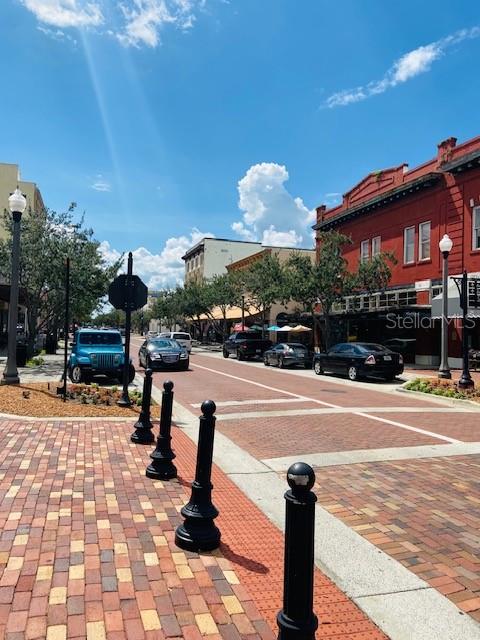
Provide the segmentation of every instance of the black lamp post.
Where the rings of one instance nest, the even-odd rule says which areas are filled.
[[[12,264],[8,324],[8,352],[6,365],[3,375],[2,384],[19,384],[20,380],[19,381],[16,358],[16,345],[18,314],[19,278],[20,238],[20,223],[22,215],[26,207],[26,200],[17,186],[14,193],[8,198],[9,208],[12,214],[13,222],[12,245]]]
[[[462,315],[462,349],[463,369],[461,377],[458,383],[458,387],[462,389],[474,388],[474,382],[470,374],[468,356],[468,332],[467,328],[468,300],[468,275],[466,271],[464,271],[461,281],[461,295],[460,297],[463,314]]]
[[[441,361],[438,373],[438,378],[451,379],[451,374],[448,362],[448,257],[453,245],[452,241],[446,233],[438,244],[443,257],[442,281],[443,285],[442,301],[441,338]]]

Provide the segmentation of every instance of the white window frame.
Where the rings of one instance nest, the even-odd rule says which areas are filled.
[[[404,228],[404,263],[405,265],[410,264],[415,264],[415,226],[412,226]],[[413,255],[411,260],[407,260],[407,238],[408,232],[413,230],[413,236],[411,245],[413,249]]]
[[[371,253],[372,257],[373,257],[380,254],[381,252],[381,236],[377,236],[373,238],[371,242],[372,246]],[[378,244],[378,247],[376,247],[376,244]]]
[[[360,248],[360,261],[363,262],[368,261],[368,260],[370,256],[370,246],[369,248],[370,243],[368,239],[366,240],[361,241]]]
[[[480,250],[480,206],[472,208],[472,250],[477,251],[475,250]],[[476,239],[476,235],[479,241],[477,247]],[[477,230],[477,234],[475,233]]]
[[[425,261],[431,259],[431,221],[426,221],[419,224],[418,252],[419,261]],[[424,255],[423,251],[422,236],[422,229],[428,226],[428,255]]]

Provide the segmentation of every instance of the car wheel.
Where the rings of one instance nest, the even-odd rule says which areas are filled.
[[[263,360],[265,366],[270,366],[270,364],[268,360],[268,357],[264,355]]]
[[[347,373],[350,380],[355,381],[358,377],[358,371],[356,367],[354,366],[350,366]]]
[[[72,383],[77,384],[81,383],[84,381],[84,377],[83,373],[81,369],[77,364],[70,369],[69,376],[72,382]]]
[[[189,370],[189,360],[187,360],[187,362],[182,365],[182,370],[186,370],[185,371]]]
[[[282,355],[279,359],[278,363],[278,367],[282,369],[285,367],[285,364],[283,356]]]
[[[135,377],[135,369],[132,363],[129,366],[129,373],[128,377],[129,383],[132,383]]]
[[[239,348],[238,350],[237,348],[236,355],[237,360],[241,361],[244,360],[244,356],[241,352]]]
[[[222,353],[224,358],[229,358],[229,352],[225,349],[224,348]]]
[[[314,371],[316,375],[319,375],[323,374],[323,369],[320,361],[316,360],[314,364]]]

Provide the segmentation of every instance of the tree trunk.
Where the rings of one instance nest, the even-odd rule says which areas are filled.
[[[327,351],[331,346],[331,319],[329,311],[328,312],[324,310],[325,328],[325,347]]]

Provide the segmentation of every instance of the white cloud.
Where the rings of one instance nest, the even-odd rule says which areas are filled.
[[[32,12],[40,22],[61,28],[74,27],[99,26],[103,23],[104,18],[98,1],[90,0],[20,0],[28,10]]]
[[[301,198],[294,198],[287,190],[284,185],[290,177],[286,167],[275,163],[263,163],[252,166],[238,183],[239,201],[239,207],[243,212],[243,220],[234,222],[230,228],[245,240],[259,240],[264,244],[283,246],[305,246],[310,247],[312,243],[310,225],[315,221],[315,212],[308,210]]]
[[[183,282],[185,269],[182,257],[187,250],[206,236],[213,237],[212,233],[203,233],[194,227],[189,236],[185,235],[177,237],[172,237],[167,240],[162,250],[157,254],[151,252],[142,246],[133,251],[133,272],[140,277],[151,290],[173,287]],[[120,258],[121,253],[111,246],[108,241],[102,241],[99,248],[103,257],[109,265]],[[124,257],[123,272],[127,270],[127,253]]]
[[[97,191],[104,192],[109,192],[111,191],[111,187],[110,183],[105,180],[101,174],[97,174],[95,181],[91,186],[91,188]]]
[[[417,76],[430,70],[432,63],[444,55],[448,47],[468,39],[480,37],[480,27],[474,27],[469,29],[463,29],[437,41],[417,48],[401,56],[387,71],[381,80],[371,82],[366,85],[334,93],[325,102],[323,106],[329,108],[349,105],[382,93]]]
[[[192,28],[196,20],[197,13],[204,8],[206,0],[121,0],[113,2],[109,0],[17,0],[35,15],[40,23],[59,28],[78,27],[102,28],[102,33],[113,36],[125,46],[146,46],[154,48],[160,44],[160,32],[167,24],[182,31],[186,31]],[[59,37],[59,32],[45,30],[46,35]]]
[[[66,41],[70,41],[73,45],[77,45],[77,40],[70,35],[59,29],[50,29],[46,27],[43,27],[39,25],[38,30],[54,40],[62,42]]]

